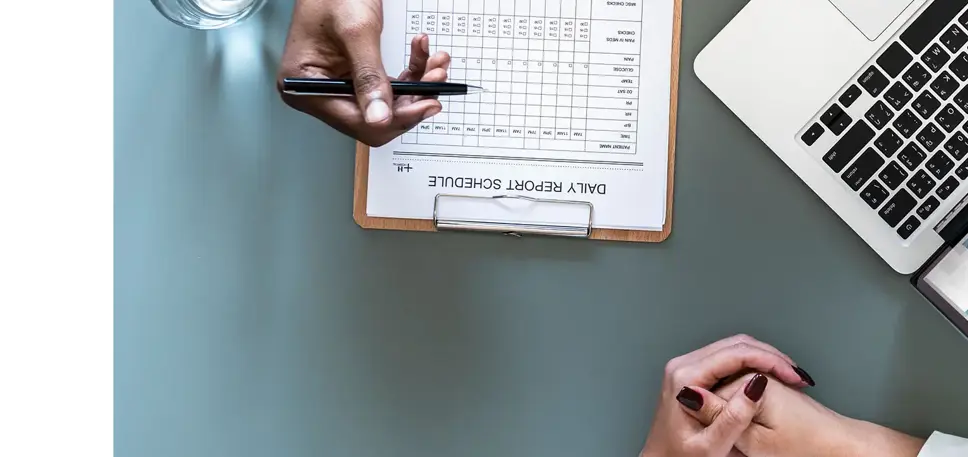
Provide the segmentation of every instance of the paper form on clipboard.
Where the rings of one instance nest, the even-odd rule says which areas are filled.
[[[442,50],[451,53],[450,80],[483,86],[492,92],[464,97],[442,97],[443,111],[387,145],[370,149],[366,213],[370,217],[428,219],[433,216],[435,195],[456,194],[476,196],[521,195],[535,198],[586,201],[594,205],[593,227],[635,230],[660,230],[666,220],[674,0],[403,0],[384,3],[383,55],[387,69],[405,67],[412,37],[422,32],[430,35],[431,53]]]

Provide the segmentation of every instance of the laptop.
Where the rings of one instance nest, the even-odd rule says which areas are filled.
[[[968,258],[965,254],[968,229],[968,40],[968,0],[751,0],[699,54],[693,66],[700,80],[891,267],[902,274],[912,274],[915,285],[968,335],[964,287],[968,284]],[[961,292],[948,290],[960,284]]]

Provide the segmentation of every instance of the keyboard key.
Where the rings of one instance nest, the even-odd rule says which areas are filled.
[[[918,133],[917,138],[918,142],[924,147],[926,151],[930,153],[940,146],[946,135],[936,126],[932,123],[929,123]]]
[[[949,66],[949,70],[958,78],[962,81],[968,80],[968,53],[963,52],[959,54]]]
[[[968,4],[968,0],[933,1],[913,23],[900,36],[901,41],[916,53],[922,52],[943,29]]]
[[[900,114],[894,122],[893,125],[900,135],[905,138],[910,138],[923,124],[911,110],[906,110]]]
[[[814,123],[803,135],[801,139],[807,146],[811,146],[823,135],[825,131],[823,127],[820,123]]]
[[[872,148],[868,148],[847,170],[841,177],[854,191],[858,191],[880,168],[885,163],[885,159]]]
[[[875,210],[889,197],[890,193],[877,181],[873,181],[860,194],[862,198],[871,208]]]
[[[894,112],[882,101],[878,101],[867,112],[865,116],[873,127],[878,130],[886,126],[894,116]]]
[[[946,131],[950,133],[955,131],[961,124],[964,121],[965,117],[954,105],[948,103],[938,114],[935,119],[938,124]]]
[[[944,200],[951,196],[952,193],[959,187],[960,183],[956,178],[952,176],[947,179],[937,190],[936,194],[943,200]]]
[[[918,91],[931,80],[931,74],[920,63],[916,63],[904,74],[903,79],[914,92]]]
[[[966,12],[966,13],[959,17],[958,22],[962,25],[966,27],[968,27],[968,12]]]
[[[958,161],[962,160],[968,153],[968,137],[962,132],[957,132],[945,143],[945,150]]]
[[[888,78],[879,70],[875,67],[871,66],[862,74],[858,81],[861,86],[873,97],[877,97],[888,86],[889,82]]]
[[[968,112],[968,85],[955,96],[954,100],[955,104],[959,106],[964,112]]]
[[[911,171],[916,170],[920,165],[927,158],[927,154],[915,143],[911,141],[898,155],[898,160],[902,163]]]
[[[933,82],[931,85],[932,90],[943,100],[947,100],[959,87],[959,83],[951,74],[944,70]]]
[[[839,105],[833,104],[820,118],[821,122],[828,127],[832,125],[835,119],[845,113]]]
[[[960,178],[964,180],[968,180],[968,162],[964,162],[955,172],[955,174]]]
[[[874,138],[875,132],[861,119],[835,144],[823,158],[824,162],[828,164],[833,171],[840,173],[854,157],[858,155],[863,147]]]
[[[932,178],[926,171],[920,170],[906,184],[908,188],[916,195],[918,199],[921,199],[928,195],[934,188],[937,184],[937,181]]]
[[[932,215],[939,205],[941,203],[934,197],[930,195],[925,201],[917,210],[917,215],[923,219],[928,219]]]
[[[922,119],[928,119],[941,107],[941,103],[930,91],[924,91],[912,104],[912,108],[921,115]]]
[[[892,78],[896,78],[913,60],[912,56],[899,42],[895,42],[887,48],[881,56],[877,58],[877,64]]]
[[[910,90],[901,83],[897,82],[890,89],[885,92],[884,98],[895,110],[899,111],[910,101],[913,96]]]
[[[900,222],[915,206],[917,202],[906,190],[901,189],[888,202],[880,211],[879,214],[884,221],[888,223],[892,228],[897,226]]]
[[[896,162],[891,162],[888,166],[883,169],[879,175],[880,180],[889,188],[892,190],[897,189],[898,186],[906,180],[909,174],[901,168],[901,166]]]
[[[847,113],[843,113],[835,119],[833,123],[830,127],[830,129],[834,134],[839,136],[843,131],[847,129],[853,120]]]
[[[921,223],[915,216],[910,216],[897,230],[898,235],[903,239],[907,239],[920,227]]]
[[[891,157],[902,146],[903,141],[893,130],[889,128],[882,133],[874,143],[875,147],[886,157]]]
[[[955,164],[944,151],[939,151],[930,158],[926,165],[927,170],[931,172],[936,178],[941,179],[953,169]]]
[[[862,93],[859,87],[853,84],[840,96],[839,101],[845,108],[849,108],[856,100]]]
[[[934,72],[940,71],[951,59],[951,55],[944,50],[941,46],[934,44],[924,54],[921,59],[924,64]]]
[[[952,53],[958,52],[968,40],[968,36],[962,28],[957,25],[952,25],[940,38],[940,42],[946,49]]]

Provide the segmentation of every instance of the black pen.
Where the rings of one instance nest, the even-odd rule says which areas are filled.
[[[352,80],[345,79],[285,78],[283,82],[283,92],[292,95],[329,96],[354,96],[355,92]],[[421,96],[445,96],[466,95],[487,92],[483,87],[457,83],[433,82],[391,81],[391,89],[394,96],[408,95]]]

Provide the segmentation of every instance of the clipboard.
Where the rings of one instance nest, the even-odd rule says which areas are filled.
[[[479,231],[505,234],[514,236],[533,235],[559,236],[599,240],[652,243],[664,242],[670,235],[672,227],[676,132],[681,31],[682,0],[674,2],[671,74],[666,211],[665,222],[661,231],[604,229],[592,227],[592,216],[594,209],[591,203],[579,201],[551,200],[515,195],[500,195],[489,197],[438,194],[435,199],[433,219],[405,219],[370,217],[366,213],[369,164],[369,146],[357,142],[354,178],[354,221],[364,229],[416,231],[427,232],[444,231]],[[532,223],[525,221],[508,222],[484,218],[471,218],[462,213],[468,205],[486,205],[490,204],[528,206],[568,205],[571,216],[567,221]],[[461,204],[454,205],[459,199]]]

